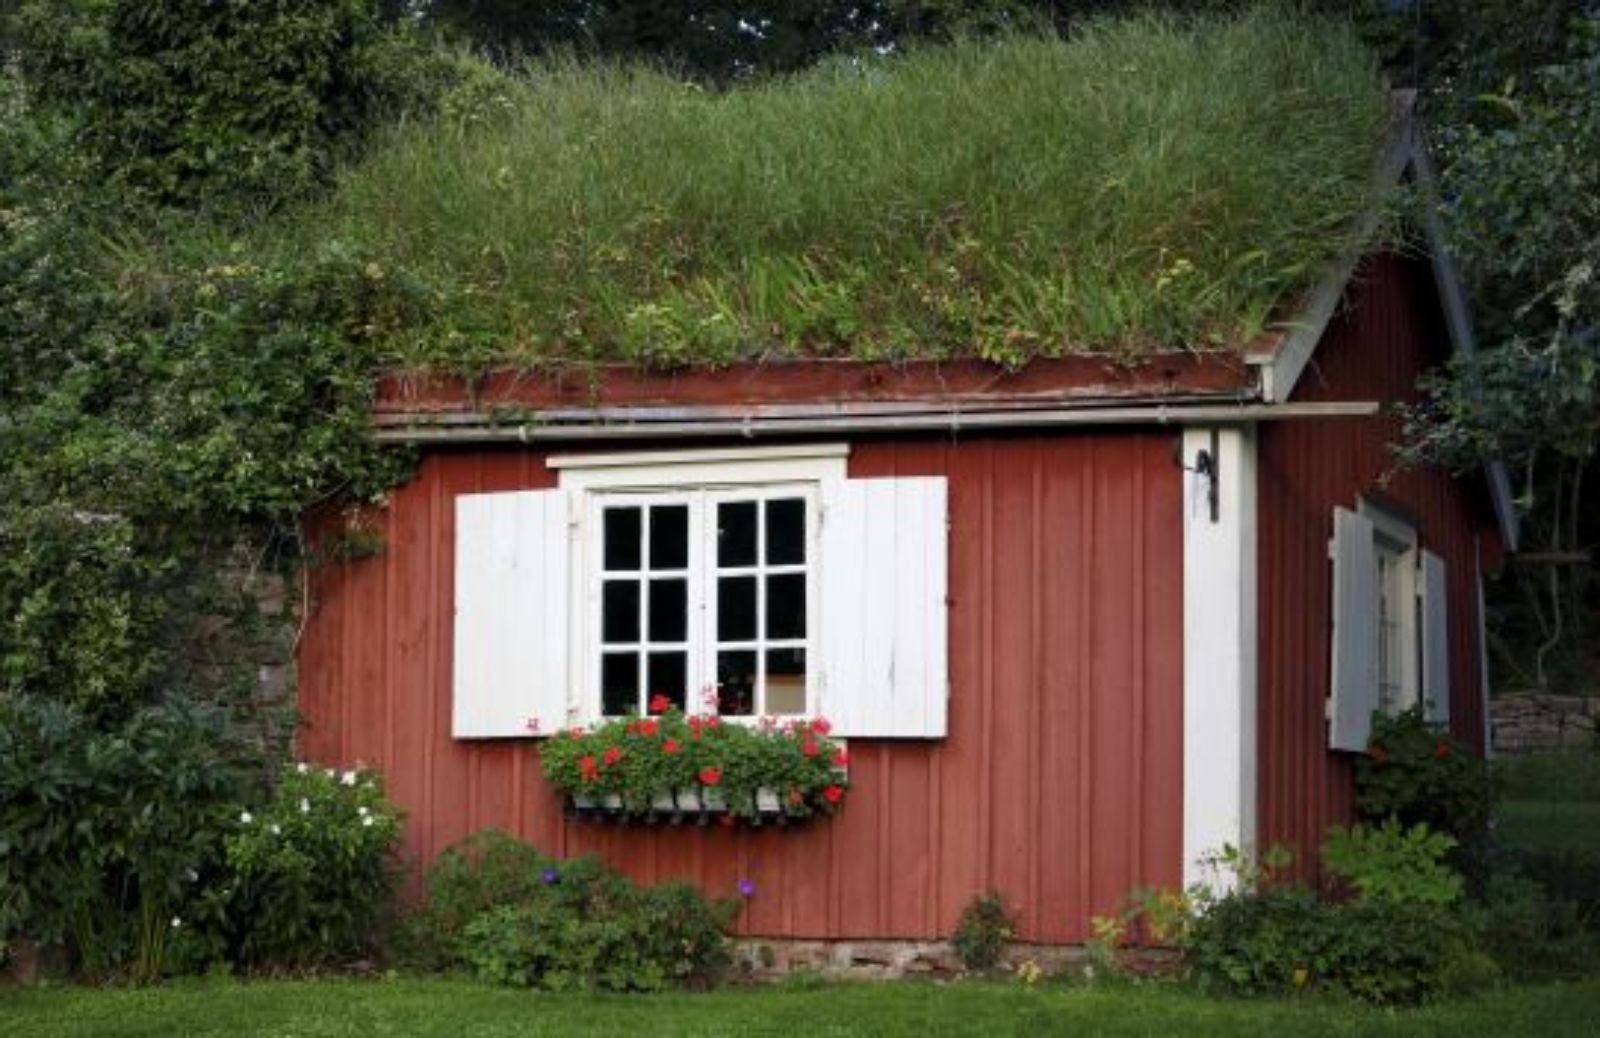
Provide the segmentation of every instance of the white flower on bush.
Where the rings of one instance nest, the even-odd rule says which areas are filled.
[[[253,823],[253,817],[251,813],[247,811],[242,811],[239,817],[240,823],[247,825]]]
[[[197,881],[199,877],[198,871],[191,867],[185,870],[185,880],[192,883]]]
[[[349,770],[344,772],[341,778],[342,784],[346,786],[355,786],[358,776],[356,771]]]
[[[302,814],[310,813],[310,804],[308,798],[301,798],[299,802],[299,809]]]
[[[368,815],[364,815],[362,818],[362,822],[363,826],[369,827],[374,824],[374,820],[372,816]]]
[[[181,928],[182,922],[180,918],[176,916],[171,918],[170,924],[171,928],[176,929]]]
[[[370,811],[368,807],[364,805],[358,806],[358,815],[365,817],[369,815]]]
[[[309,765],[305,762],[299,762],[296,766],[296,770],[298,774],[303,775],[307,774],[310,769]]]
[[[278,824],[274,823],[269,826],[270,832],[274,835],[281,835],[281,829]]]

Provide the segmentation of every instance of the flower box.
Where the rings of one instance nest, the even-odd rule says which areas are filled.
[[[651,701],[652,716],[613,719],[588,729],[575,728],[546,740],[538,749],[543,772],[558,790],[566,794],[577,817],[651,821],[696,817],[703,823],[712,815],[759,825],[833,814],[841,807],[849,787],[846,748],[828,738],[831,729],[826,719],[761,719],[755,724],[726,723],[717,715],[684,715],[663,698]]]

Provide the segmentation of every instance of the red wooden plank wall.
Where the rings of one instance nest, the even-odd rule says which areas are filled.
[[[318,572],[299,662],[303,756],[330,764],[369,763],[384,770],[393,796],[407,812],[406,848],[422,862],[474,830],[495,825],[561,856],[594,850],[641,881],[690,878],[713,894],[729,894],[746,877],[757,886],[740,923],[744,932],[775,937],[946,937],[969,898],[993,886],[1022,908],[1022,939],[1073,943],[1087,937],[1089,916],[1116,909],[1131,887],[1180,883],[1182,736],[1181,487],[1168,433],[862,441],[849,462],[853,476],[945,474],[951,482],[951,693],[949,738],[935,742],[853,742],[851,798],[839,818],[784,830],[615,827],[566,821],[541,775],[532,742],[456,742],[450,736],[453,497],[456,493],[553,485],[539,452],[528,450],[433,451],[372,522],[388,541],[382,556]]]
[[[1378,492],[1414,519],[1422,546],[1446,558],[1448,569],[1453,733],[1481,747],[1483,729],[1475,567],[1481,540],[1486,554],[1499,550],[1477,483],[1433,469],[1397,471],[1390,446],[1400,438],[1400,419],[1388,413],[1378,418],[1265,423],[1260,429],[1259,566],[1259,830],[1262,847],[1281,842],[1295,850],[1297,861],[1308,864],[1327,826],[1350,821],[1354,809],[1351,755],[1328,751],[1324,708],[1330,681],[1331,567],[1328,550],[1334,506],[1355,508],[1358,494]],[[1413,400],[1418,373],[1449,356],[1448,340],[1427,261],[1384,255],[1367,262],[1343,313],[1334,322],[1293,395],[1303,401]]]

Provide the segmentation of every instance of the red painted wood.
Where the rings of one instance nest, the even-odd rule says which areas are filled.
[[[514,448],[426,452],[415,479],[396,490],[379,521],[388,541],[383,555],[314,573],[314,607],[300,651],[301,753],[325,764],[383,763],[392,794],[407,814],[405,848],[423,862],[482,825],[507,827],[554,854],[595,852],[644,882],[684,877],[721,896],[747,877],[758,886],[739,922],[745,932],[777,936],[934,938],[948,935],[969,899],[994,885],[1023,910],[1022,938],[1066,942],[1085,938],[1091,913],[1112,911],[1133,886],[1179,883],[1181,862],[1181,485],[1171,460],[1170,432],[1017,437],[887,439],[855,443],[850,463],[853,477],[944,473],[951,480],[951,693],[949,738],[934,742],[855,741],[852,750],[854,793],[841,817],[800,827],[752,832],[688,827],[625,828],[567,821],[538,770],[534,740],[458,742],[450,738],[454,496],[480,490],[554,485],[541,453]]]
[[[1302,863],[1310,863],[1326,826],[1349,821],[1354,810],[1351,755],[1328,751],[1324,707],[1330,680],[1331,572],[1328,550],[1334,506],[1354,508],[1359,494],[1379,494],[1414,517],[1422,546],[1444,557],[1448,565],[1453,733],[1481,747],[1483,725],[1477,632],[1476,565],[1480,544],[1498,551],[1485,496],[1474,479],[1456,479],[1435,468],[1396,472],[1390,444],[1399,441],[1400,420],[1391,413],[1377,418],[1266,423],[1259,430],[1259,560],[1259,822],[1261,844],[1285,843]],[[1448,338],[1426,260],[1384,255],[1367,263],[1344,311],[1335,320],[1296,389],[1294,399],[1304,401],[1376,400],[1388,404],[1415,399],[1418,374],[1448,357]]]

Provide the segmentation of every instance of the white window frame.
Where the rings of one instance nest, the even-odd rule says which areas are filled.
[[[719,501],[800,496],[807,500],[806,714],[815,713],[818,701],[819,649],[820,486],[825,481],[846,478],[849,444],[811,445],[594,454],[554,455],[546,463],[558,472],[560,489],[571,493],[572,509],[569,617],[570,681],[569,702],[575,704],[579,723],[603,719],[600,689],[600,589],[603,578],[601,509],[609,503],[690,502],[690,599],[687,708],[692,713],[715,712],[697,697],[716,681],[715,596],[715,525],[711,512]],[[755,716],[728,717],[731,722],[757,723],[765,698],[759,688]]]
[[[1389,702],[1382,695],[1389,675],[1379,672],[1379,708],[1390,714],[1398,713],[1415,706],[1420,700],[1421,635],[1419,609],[1420,580],[1418,574],[1421,560],[1416,530],[1407,520],[1364,497],[1358,503],[1358,512],[1374,525],[1374,547],[1379,560],[1386,556],[1394,561],[1389,571],[1390,581],[1383,581],[1384,572],[1380,566],[1378,586],[1380,598],[1379,659],[1383,661],[1382,605],[1390,593],[1393,597],[1392,605],[1400,610],[1398,630],[1401,652],[1399,694]]]

